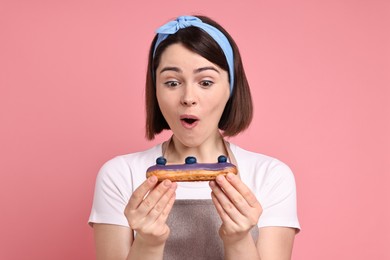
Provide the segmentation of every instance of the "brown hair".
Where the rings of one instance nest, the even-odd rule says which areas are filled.
[[[152,42],[149,53],[146,81],[146,92],[145,96],[146,106],[146,137],[150,140],[154,139],[155,135],[160,133],[165,129],[171,129],[162,114],[159,107],[156,95],[156,84],[154,75],[159,64],[161,55],[167,47],[175,43],[180,43],[190,50],[200,55],[229,73],[229,67],[222,49],[209,34],[197,27],[187,27],[176,32],[176,33],[169,36],[158,45],[153,56],[155,43],[157,39],[157,34]],[[219,129],[223,131],[223,136],[235,136],[244,130],[249,126],[252,119],[253,109],[251,94],[244,70],[238,47],[232,38],[223,27],[208,17],[202,16],[196,16],[204,22],[220,30],[228,39],[233,49],[235,81],[233,87],[233,91],[226,105],[218,125]]]

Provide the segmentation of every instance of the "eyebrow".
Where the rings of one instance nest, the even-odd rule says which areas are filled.
[[[194,72],[195,73],[199,73],[208,70],[212,70],[218,73],[221,73],[216,68],[211,66],[206,66],[208,67],[203,67],[195,69]],[[182,70],[180,68],[176,67],[172,67],[168,66],[161,69],[160,74],[166,71],[173,71],[178,73],[182,73]]]
[[[182,70],[177,67],[165,67],[161,69],[160,74],[166,71],[172,71],[180,73],[182,73]]]
[[[210,70],[217,71],[215,72],[220,73],[215,67],[209,66],[207,67],[202,67],[194,70],[194,73],[199,73],[203,71]]]

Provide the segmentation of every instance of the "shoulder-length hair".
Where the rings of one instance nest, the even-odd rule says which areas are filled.
[[[165,49],[169,46],[176,43],[180,43],[191,51],[196,53],[218,66],[229,73],[229,68],[224,54],[221,48],[208,33],[197,27],[187,27],[176,32],[176,33],[169,36],[163,41],[159,45],[154,52],[157,35],[153,39],[149,52],[146,80],[146,91],[145,95],[146,111],[146,136],[148,140],[153,140],[155,136],[164,130],[170,128],[162,114],[156,96],[156,79],[155,81],[156,70],[159,64],[161,56]],[[232,38],[223,27],[216,22],[209,18],[204,16],[197,16],[203,22],[213,26],[221,31],[228,39],[233,49],[234,63],[234,80],[233,91],[226,105],[218,125],[224,136],[235,136],[249,127],[253,116],[253,108],[252,99],[248,82],[244,70],[238,47]]]

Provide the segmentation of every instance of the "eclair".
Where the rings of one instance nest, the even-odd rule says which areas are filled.
[[[225,176],[229,173],[238,174],[237,167],[233,164],[229,163],[226,156],[222,155],[218,157],[218,163],[197,163],[196,158],[191,156],[185,159],[185,164],[172,164],[166,165],[167,160],[163,157],[158,157],[156,160],[156,164],[148,168],[146,173],[146,177],[155,176],[158,178],[158,181],[162,181],[168,179],[174,182],[183,182],[206,181],[210,181],[214,180],[219,175],[223,175]]]

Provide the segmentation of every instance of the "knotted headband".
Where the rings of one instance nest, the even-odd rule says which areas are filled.
[[[160,43],[166,39],[170,35],[175,34],[178,30],[192,26],[197,27],[203,30],[207,33],[214,39],[224,52],[229,67],[230,83],[230,93],[234,92],[233,91],[234,81],[234,66],[233,51],[231,46],[227,38],[221,31],[214,27],[206,23],[203,23],[199,18],[192,16],[179,16],[176,20],[168,22],[156,30],[158,37],[154,48],[153,57],[156,50]]]

